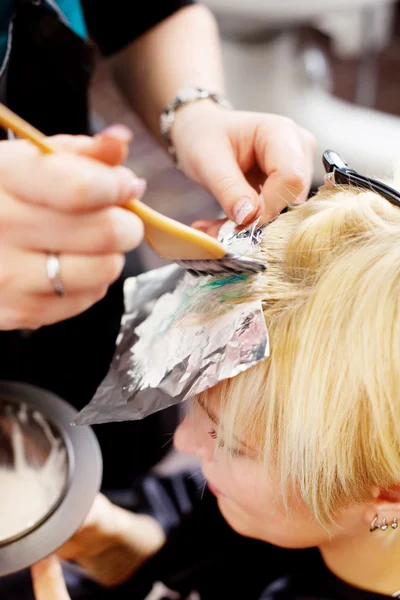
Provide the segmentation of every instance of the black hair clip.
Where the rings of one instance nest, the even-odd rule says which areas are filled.
[[[328,150],[323,153],[323,164],[329,180],[332,184],[352,185],[356,187],[372,191],[378,193],[394,205],[400,208],[400,193],[393,188],[377,180],[361,175],[357,172],[347,167],[347,165],[335,151]]]

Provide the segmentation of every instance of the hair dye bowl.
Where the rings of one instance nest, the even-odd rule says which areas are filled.
[[[1,498],[0,521],[0,545],[19,538],[38,526],[59,504],[66,491],[69,473],[69,459],[66,444],[61,435],[42,413],[23,403],[18,403],[0,398],[0,482]]]
[[[44,390],[23,384],[0,382],[0,576],[24,569],[53,552],[72,536],[87,516],[101,483],[102,467],[100,450],[96,438],[89,427],[72,427],[71,423],[77,414],[74,408],[56,396]]]

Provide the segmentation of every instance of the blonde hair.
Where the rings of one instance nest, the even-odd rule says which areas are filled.
[[[241,296],[231,301],[238,302],[261,297],[270,338],[271,357],[250,370],[222,383],[201,395],[202,403],[212,402],[217,393],[220,403],[221,435],[226,446],[234,445],[236,438],[244,440],[269,464],[273,463],[281,479],[284,495],[290,489],[298,492],[318,522],[328,523],[341,507],[370,500],[373,487],[388,490],[400,482],[400,211],[375,193],[345,187],[338,189],[321,191],[308,203],[281,216],[266,228],[263,241],[257,255],[268,263],[265,273],[240,284]]]

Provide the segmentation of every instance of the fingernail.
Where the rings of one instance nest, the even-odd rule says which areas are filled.
[[[122,124],[114,124],[104,129],[99,135],[108,135],[112,137],[116,138],[124,142],[131,142],[133,135],[129,128]]]
[[[146,182],[143,178],[138,178],[130,171],[124,167],[118,167],[120,174],[120,193],[122,201],[124,201],[135,198],[139,199],[143,196],[146,190],[147,186]]]
[[[142,198],[145,193],[147,188],[147,184],[145,180],[140,178],[135,180],[132,184],[132,196],[136,197],[138,199]]]
[[[254,213],[255,208],[253,204],[249,198],[241,198],[234,207],[233,211],[233,215],[236,223],[240,225],[244,223],[252,213]]]

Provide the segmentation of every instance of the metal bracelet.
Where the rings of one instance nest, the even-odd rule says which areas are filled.
[[[181,107],[189,103],[200,100],[209,99],[213,100],[215,103],[222,107],[231,109],[232,106],[229,100],[222,94],[198,87],[180,90],[170,104],[169,103],[160,116],[160,132],[167,145],[169,154],[174,158],[175,162],[177,162],[176,151],[171,139],[171,130],[175,121],[176,111]]]

